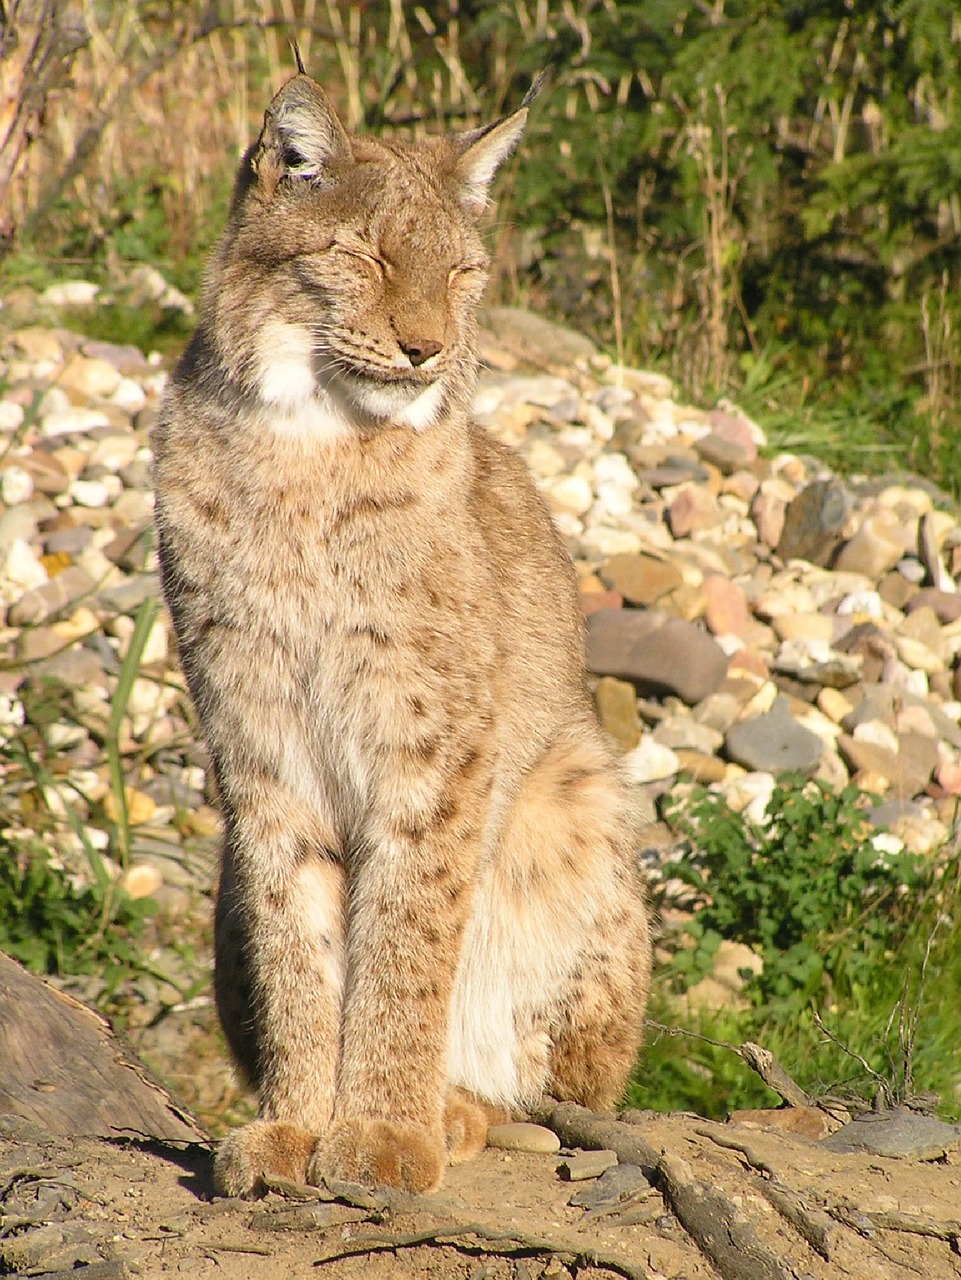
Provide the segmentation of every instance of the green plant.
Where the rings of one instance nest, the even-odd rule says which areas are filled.
[[[941,1111],[956,1116],[961,1108],[961,1013],[942,994],[961,982],[961,858],[956,847],[934,861],[888,851],[863,816],[866,798],[850,786],[840,790],[799,778],[783,778],[773,792],[765,824],[733,812],[719,795],[700,789],[667,805],[667,815],[692,846],[671,870],[696,888],[702,900],[682,937],[661,943],[668,956],[655,972],[651,1005],[652,1030],[627,1094],[630,1104],[666,1110],[682,1108],[720,1118],[736,1108],[777,1105],[777,1100],[744,1063],[736,1049],[747,1040],[764,1045],[811,1096],[839,1098],[864,1107],[874,1097],[887,1104],[934,1093],[942,1098]],[[749,944],[764,958],[764,973],[747,978],[748,1007],[712,1010],[691,1005],[684,993],[713,968],[714,957],[723,937]]]
[[[103,860],[95,855],[91,858],[92,883],[82,884],[59,867],[38,841],[17,845],[8,837],[0,837],[0,948],[30,969],[41,974],[95,974],[104,981],[104,996],[113,998],[124,983],[144,969],[144,957],[138,940],[155,906],[149,899],[133,900],[109,875]]]
[[[689,801],[670,810],[669,817],[693,842],[692,852],[674,868],[677,874],[706,898],[688,932],[695,946],[674,956],[674,969],[682,983],[698,970],[699,953],[715,951],[721,937],[744,943],[759,951],[765,967],[749,981],[747,990],[757,1003],[786,998],[810,999],[823,995],[826,981],[835,995],[861,983],[904,932],[909,915],[899,909],[905,895],[920,893],[931,878],[921,859],[906,852],[887,853],[864,814],[865,795],[851,784],[838,791],[820,781],[785,777],[775,788],[762,823],[730,810],[722,795],[704,790],[695,791]]]

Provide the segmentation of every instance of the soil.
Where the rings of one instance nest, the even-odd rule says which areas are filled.
[[[208,1145],[165,1143],[120,1136],[111,1140],[58,1138],[37,1123],[9,1116],[0,1118],[0,1274],[103,1280],[130,1275],[149,1279],[178,1273],[221,1280],[284,1280],[317,1275],[333,1280],[423,1277],[433,1280],[641,1277],[834,1278],[961,1277],[958,1249],[961,1158],[957,1145],[932,1161],[831,1153],[808,1140],[778,1131],[712,1123],[690,1116],[635,1115],[617,1129],[659,1156],[658,1188],[643,1184],[626,1200],[592,1209],[571,1206],[571,1197],[598,1184],[565,1182],[557,1173],[558,1157],[488,1150],[473,1161],[449,1170],[441,1193],[427,1198],[341,1187],[313,1189],[281,1186],[256,1203],[213,1196]],[[786,1204],[800,1204],[806,1229],[828,1257],[823,1257],[770,1201],[772,1184]],[[717,1139],[740,1143],[744,1152],[718,1145]]]

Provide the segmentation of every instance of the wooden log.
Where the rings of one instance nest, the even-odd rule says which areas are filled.
[[[209,1137],[199,1122],[180,1106],[144,1065],[103,1016],[24,969],[20,964],[0,951],[0,1114],[8,1112],[39,1124],[57,1136],[141,1136],[166,1141],[205,1141]]]

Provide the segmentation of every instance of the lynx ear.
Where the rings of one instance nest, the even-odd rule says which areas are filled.
[[[471,213],[478,215],[487,207],[489,187],[498,169],[514,150],[523,132],[528,116],[527,106],[524,105],[511,115],[486,127],[460,135],[456,142],[462,149],[455,166],[455,175],[461,186],[461,199]]]
[[[262,183],[272,188],[285,176],[316,180],[333,166],[351,162],[351,151],[348,136],[323,90],[305,74],[297,74],[279,91],[267,109],[263,129],[253,154],[253,167]]]

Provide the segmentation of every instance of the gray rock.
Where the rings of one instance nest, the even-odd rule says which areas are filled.
[[[95,583],[88,573],[78,566],[69,566],[46,583],[27,592],[9,609],[8,619],[11,625],[20,626],[41,623],[66,607],[75,603],[93,590]]]
[[[633,681],[643,695],[675,694],[688,704],[698,702],[719,688],[727,673],[727,655],[705,631],[691,623],[653,611],[607,609],[598,611],[588,619],[587,656],[589,670],[600,675],[612,675]]]
[[[575,1207],[591,1209],[614,1204],[635,1194],[649,1189],[651,1184],[640,1167],[636,1165],[624,1163],[614,1165],[606,1170],[595,1182],[576,1191],[569,1200],[569,1204]]]
[[[938,1159],[947,1151],[961,1143],[961,1126],[945,1123],[935,1118],[900,1107],[881,1113],[869,1113],[857,1118],[821,1141],[819,1145],[832,1151],[847,1153],[864,1151],[892,1158]]]
[[[803,559],[818,565],[826,565],[840,543],[850,508],[848,495],[839,480],[833,478],[811,482],[787,506],[784,525],[776,552],[783,559]]]
[[[521,308],[503,307],[489,307],[481,311],[480,319],[482,326],[490,331],[499,343],[531,351],[555,364],[575,363],[579,360],[586,360],[596,354],[597,348],[591,340],[579,333],[554,323]]]
[[[598,1178],[606,1171],[618,1163],[618,1157],[614,1151],[601,1149],[584,1151],[564,1159],[558,1167],[562,1177],[571,1182],[583,1181]]]
[[[776,774],[788,772],[811,773],[816,769],[825,746],[818,736],[794,721],[787,698],[779,694],[769,712],[733,725],[725,737],[725,749],[729,758],[751,770],[762,770]]]

